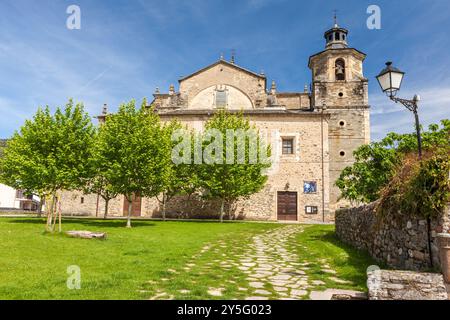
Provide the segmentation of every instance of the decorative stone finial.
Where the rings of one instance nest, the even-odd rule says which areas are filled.
[[[108,113],[108,107],[106,103],[103,105],[102,114],[103,115],[107,115]]]
[[[307,84],[305,84],[304,89],[304,93],[309,93],[309,88]]]
[[[265,73],[263,69],[260,71],[260,75],[265,76]]]
[[[234,64],[235,64],[235,56],[236,54],[235,49],[232,49],[231,52],[231,63]]]
[[[155,92],[155,94],[159,94],[160,92],[159,87],[156,87]]]
[[[171,84],[169,88],[169,93],[170,95],[174,95],[175,93],[175,89],[173,84]]]
[[[276,92],[276,83],[273,79],[271,86],[271,94],[275,94]]]
[[[224,60],[224,55],[222,52],[220,55],[220,60]]]

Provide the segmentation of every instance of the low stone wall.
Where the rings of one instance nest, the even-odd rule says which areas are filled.
[[[377,261],[390,267],[409,270],[425,270],[429,269],[429,259],[427,229],[427,221],[423,219],[413,217],[399,214],[395,220],[391,219],[381,219],[375,211],[376,207],[376,202],[368,205],[356,208],[342,209],[336,212],[336,232],[338,237],[343,241],[359,249],[366,250]],[[443,232],[450,232],[450,204],[441,218],[432,220],[431,225],[432,253],[434,265],[439,266],[440,264],[436,234]]]
[[[431,273],[422,273],[407,271],[398,271],[376,270],[368,273],[368,292],[370,300],[447,300],[448,298],[443,278],[441,274]]]

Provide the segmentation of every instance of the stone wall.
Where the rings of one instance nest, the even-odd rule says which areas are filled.
[[[357,248],[368,251],[372,257],[390,267],[411,270],[427,270],[429,267],[429,259],[427,235],[427,221],[419,218],[399,214],[397,219],[381,219],[379,215],[375,212],[376,202],[368,205],[356,208],[344,209],[337,211],[335,216],[336,226],[336,233],[341,240]],[[435,266],[439,266],[439,258],[436,234],[443,232],[450,232],[450,204],[442,217],[431,221],[432,256]]]
[[[442,274],[432,273],[422,273],[407,271],[398,271],[376,270],[368,273],[368,291],[370,300],[447,300],[448,298]]]

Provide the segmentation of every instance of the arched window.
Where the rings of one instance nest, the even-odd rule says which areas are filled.
[[[335,74],[336,80],[345,80],[345,61],[342,59],[337,59],[335,63]]]

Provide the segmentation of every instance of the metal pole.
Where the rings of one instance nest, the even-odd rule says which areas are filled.
[[[414,102],[414,108],[413,110],[415,118],[418,144],[419,159],[421,160],[422,158],[422,145],[421,132],[419,118],[417,109],[417,102]]]
[[[417,137],[418,142],[418,146],[419,160],[422,160],[422,143],[421,134],[420,123],[418,113],[418,107],[416,95],[413,100],[413,111],[415,118]],[[433,268],[433,259],[432,248],[431,241],[432,243],[431,234],[431,221],[430,217],[427,217],[427,233],[428,247],[429,257],[430,267]]]

